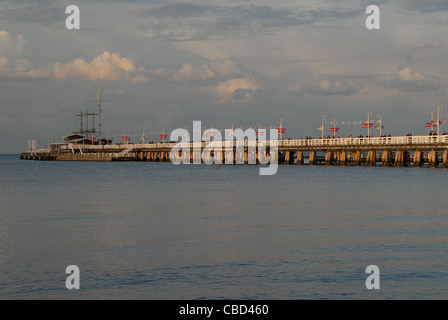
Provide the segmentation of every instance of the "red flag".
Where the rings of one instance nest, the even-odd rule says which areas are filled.
[[[362,126],[364,128],[369,128],[373,126],[375,124],[373,123],[363,123]]]
[[[160,134],[159,136],[161,140],[162,140],[166,139],[168,134]]]
[[[276,132],[279,133],[285,133],[286,132],[286,128],[276,128]]]
[[[330,130],[329,128],[330,132],[338,132],[340,128],[330,128]]]

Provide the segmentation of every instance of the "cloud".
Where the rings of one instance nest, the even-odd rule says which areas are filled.
[[[363,14],[362,10],[350,8],[341,9],[337,7],[333,7],[310,9],[297,6],[292,7],[248,4],[228,5],[177,3],[170,3],[150,8],[141,13],[143,18],[137,25],[139,30],[144,33],[147,37],[173,41],[185,41],[215,39],[243,38],[250,36],[276,32],[289,27],[314,26],[321,24],[355,17]]]
[[[163,6],[156,7],[150,10],[151,14],[156,16],[160,16],[173,18],[177,19],[187,17],[195,17],[202,16],[209,11],[213,11],[218,7],[210,5],[207,6],[205,5],[200,5],[189,3],[183,3],[172,3],[161,5]]]
[[[9,59],[8,59],[5,57],[0,57],[0,71],[4,72],[8,69],[9,65]]]
[[[137,69],[134,64],[130,59],[123,57],[118,53],[110,53],[106,51],[89,62],[87,62],[80,58],[66,64],[57,63],[53,65],[53,74],[57,79],[66,80],[75,77],[85,78],[91,80],[98,79],[98,74],[102,80],[121,80],[129,82],[130,81],[135,83],[142,82],[149,82],[149,78],[136,74],[145,70],[142,68]]]
[[[44,69],[34,68],[28,59],[16,59],[12,61],[4,57],[0,57],[0,70],[8,77],[15,77],[33,79],[62,80],[71,80],[77,78],[86,79],[95,81],[99,76],[102,80],[121,81],[137,83],[149,83],[150,79],[146,76],[144,68],[136,68],[134,64],[130,59],[123,57],[118,53],[110,53],[106,51],[89,62],[79,58],[65,64],[59,63],[52,64],[50,68]]]
[[[173,79],[178,82],[182,82],[194,88],[194,90],[211,95],[214,100],[210,103],[219,105],[226,104],[246,103],[251,100],[256,91],[262,88],[260,84],[255,79],[254,73],[250,70],[246,69],[236,58],[226,59],[227,60],[212,61],[207,64],[195,66],[191,63],[184,63],[180,69],[173,74]]]
[[[398,74],[389,81],[390,87],[398,90],[404,92],[409,92],[434,91],[446,86],[439,77],[433,75],[429,75],[422,73],[417,72],[411,69],[406,67],[401,69]]]
[[[28,79],[32,80],[39,79],[46,79],[51,76],[51,72],[47,70],[41,70],[31,67],[31,62],[26,59],[17,59],[12,61],[5,57],[0,57],[0,69],[3,77],[12,78]]]
[[[250,71],[244,68],[244,67],[236,58],[226,59],[227,60],[212,61],[208,64],[206,64],[196,67],[190,63],[184,63],[181,69],[180,69],[174,73],[173,78],[176,81],[203,81],[213,79],[227,79],[239,77],[244,77],[252,74]]]
[[[358,93],[358,89],[354,85],[350,84],[344,79],[335,79],[328,77],[318,80],[318,83],[310,84],[305,84],[307,85],[297,87],[296,90],[297,91],[305,92],[314,95],[321,95],[325,96],[336,95],[342,95],[346,96],[353,95]]]
[[[199,88],[199,92],[204,92],[210,94],[216,98],[212,103],[217,105],[228,104],[246,103],[251,100],[256,91],[262,88],[255,80],[254,78],[236,78],[221,82],[220,82],[215,86],[211,86],[203,87]]]
[[[24,41],[22,34],[14,35],[4,30],[0,30],[0,54],[13,55],[22,55],[23,51]]]
[[[44,1],[6,1],[2,5],[0,12],[0,19],[9,22],[30,23],[34,23],[46,26],[63,21],[65,21],[66,16],[65,11],[66,7],[57,0],[46,0]]]
[[[423,1],[419,0],[400,0],[399,5],[405,9],[408,10],[412,11],[416,11],[424,13],[431,13],[435,12],[448,11],[448,2],[445,0],[427,0]]]
[[[196,80],[203,80],[212,79],[216,76],[214,72],[208,66],[204,65],[202,66],[198,69],[194,70],[193,65],[189,63],[184,63],[181,69],[176,72],[173,77],[174,81]]]

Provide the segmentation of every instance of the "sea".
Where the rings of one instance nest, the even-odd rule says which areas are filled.
[[[448,170],[443,168],[314,166],[280,165],[275,176],[260,176],[258,165],[205,165],[140,162],[60,162],[19,160],[19,155],[0,155],[0,300],[73,300],[77,299],[178,300],[431,300],[448,298],[448,211],[447,191]],[[79,289],[68,289],[67,281],[73,274],[66,272],[69,265],[78,267]],[[377,266],[373,274],[368,266]]]

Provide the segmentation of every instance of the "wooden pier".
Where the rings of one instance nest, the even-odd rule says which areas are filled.
[[[389,137],[359,138],[309,139],[285,140],[278,140],[277,153],[278,164],[312,165],[393,166],[401,167],[406,166],[448,167],[448,135],[441,136],[411,136]],[[54,148],[30,150],[21,154],[19,159],[32,160],[71,161],[133,161],[166,162],[171,161],[172,151],[177,142],[166,143],[132,144],[98,145],[65,144]],[[255,164],[266,163],[265,159],[261,159],[262,153],[258,152],[262,147],[265,151],[265,157],[270,157],[271,149],[268,142],[253,142],[247,141],[234,141],[187,143],[189,152],[177,151],[175,156],[186,162],[196,163],[235,164]]]

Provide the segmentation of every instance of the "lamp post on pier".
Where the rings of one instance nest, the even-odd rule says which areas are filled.
[[[438,108],[438,112],[437,116],[438,116],[437,126],[438,126],[437,128],[438,132],[437,130],[437,135],[440,136],[440,115],[443,115],[444,113],[444,108],[443,106],[439,106]]]
[[[379,126],[378,127],[380,131],[380,138],[382,135],[382,127],[383,129],[382,121],[382,117],[381,115],[377,115],[377,123],[379,123]]]
[[[322,124],[321,128],[322,132],[322,139],[324,139],[324,125],[327,121],[327,119],[326,115],[323,115],[322,118]]]
[[[428,112],[427,116],[431,119],[430,124],[431,125],[427,124],[427,128],[429,126],[431,128],[431,132],[430,135],[434,134],[433,133],[434,123],[433,116],[433,112]]]
[[[373,114],[372,112],[368,112],[367,115],[367,131],[368,129],[367,137],[370,138],[370,118],[373,118]]]
[[[333,133],[333,138],[335,138],[336,128],[336,122],[335,118],[332,118],[330,121],[331,124],[333,124],[333,131],[332,129]]]

